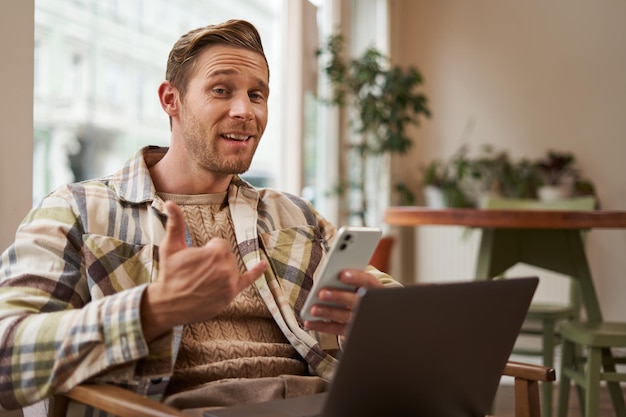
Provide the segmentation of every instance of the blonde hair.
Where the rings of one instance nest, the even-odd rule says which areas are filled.
[[[255,26],[244,20],[229,20],[220,24],[210,25],[192,30],[179,38],[172,48],[168,58],[166,70],[166,78],[179,92],[182,98],[185,94],[189,78],[195,68],[197,56],[208,46],[218,44],[224,44],[244,48],[261,54],[265,61],[269,73],[269,66],[263,48],[260,36]]]

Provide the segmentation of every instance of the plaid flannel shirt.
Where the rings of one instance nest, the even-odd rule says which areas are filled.
[[[18,408],[68,390],[86,380],[96,380],[122,385],[146,395],[158,397],[165,390],[167,378],[172,372],[178,344],[177,329],[148,344],[143,337],[140,319],[140,300],[145,287],[158,276],[158,245],[164,236],[166,217],[163,200],[157,196],[147,169],[167,153],[167,148],[147,147],[138,152],[121,170],[108,177],[64,186],[49,195],[27,215],[17,230],[15,242],[2,255],[0,262],[0,410]],[[336,230],[305,201],[295,196],[266,189],[256,189],[236,176],[228,189],[228,201],[239,249],[247,268],[264,258],[271,266],[255,285],[277,324],[290,342],[309,365],[312,372],[326,379],[331,378],[337,362],[329,352],[336,347],[336,338],[304,330],[298,314],[312,284],[315,272],[324,257]],[[397,285],[388,275],[372,270],[387,285]]]

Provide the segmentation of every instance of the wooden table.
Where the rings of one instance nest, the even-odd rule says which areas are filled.
[[[521,262],[564,274],[576,279],[579,285],[582,304],[590,321],[602,321],[602,315],[596,292],[584,249],[584,241],[582,231],[597,228],[626,228],[626,211],[593,210],[589,211],[482,209],[435,209],[413,206],[389,207],[385,213],[385,222],[390,225],[403,226],[451,225],[482,228],[482,233],[475,276],[478,279],[487,279],[498,276],[517,263]]]

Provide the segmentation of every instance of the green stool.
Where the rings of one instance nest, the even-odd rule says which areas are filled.
[[[573,321],[563,323],[560,327],[562,342],[562,358],[560,374],[557,415],[563,417],[567,417],[571,380],[575,383],[578,389],[584,417],[599,417],[599,400],[601,381],[607,382],[616,417],[626,417],[626,408],[622,391],[619,382],[626,382],[626,371],[618,372],[615,365],[626,363],[626,357],[613,356],[612,348],[626,348],[626,322],[605,322],[600,319],[587,322]]]
[[[515,346],[512,353],[525,356],[532,356],[541,357],[543,366],[554,367],[554,354],[556,346],[561,345],[561,337],[557,327],[561,322],[571,320],[578,317],[578,304],[562,305],[541,304],[537,303],[531,306],[527,314],[526,319],[519,334],[539,338],[539,346],[535,349],[527,347]],[[552,382],[543,382],[541,385],[542,405],[542,416],[549,417],[552,415],[553,396],[554,388]]]

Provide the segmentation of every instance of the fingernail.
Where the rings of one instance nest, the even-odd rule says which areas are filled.
[[[321,307],[317,306],[316,306],[311,309],[311,314],[314,316],[318,317],[324,315],[325,311],[325,309]]]

